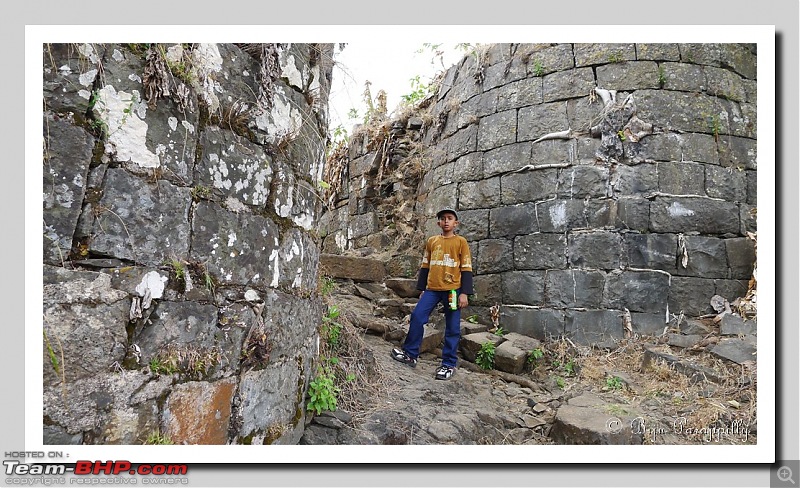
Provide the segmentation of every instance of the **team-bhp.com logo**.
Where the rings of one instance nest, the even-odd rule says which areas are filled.
[[[29,478],[17,479],[9,478],[5,480],[15,485],[27,485],[40,484],[44,485],[59,484],[66,484],[66,478],[52,478],[69,474],[83,476],[90,476],[85,479],[78,477],[70,478],[70,484],[97,484],[98,479],[93,479],[90,475],[108,475],[115,476],[132,475],[179,476],[186,475],[188,471],[188,464],[133,464],[128,461],[91,461],[83,460],[68,464],[32,464],[24,463],[14,460],[5,460],[3,462],[6,476],[16,475],[29,477],[34,475],[42,478],[37,482]],[[166,478],[144,479],[141,484],[159,484]],[[134,484],[138,481],[131,478],[128,482]],[[106,480],[106,485],[111,480]]]

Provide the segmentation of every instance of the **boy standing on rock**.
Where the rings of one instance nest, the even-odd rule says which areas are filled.
[[[445,305],[445,333],[441,365],[436,372],[435,379],[446,380],[452,377],[456,366],[458,345],[460,338],[460,323],[461,309],[468,306],[468,295],[473,294],[473,278],[470,249],[465,238],[454,233],[459,222],[456,211],[451,208],[444,208],[437,213],[437,224],[442,231],[441,235],[432,236],[427,241],[416,288],[423,291],[411,315],[409,331],[401,349],[393,348],[391,352],[392,358],[412,367],[416,366],[423,335],[423,328],[437,304],[441,303]]]

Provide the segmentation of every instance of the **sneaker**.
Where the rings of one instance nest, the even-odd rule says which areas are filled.
[[[416,367],[417,363],[417,358],[411,358],[406,352],[402,350],[397,348],[393,348],[391,352],[391,357],[395,360],[399,362],[403,363],[411,367]]]
[[[451,378],[454,373],[455,368],[443,366],[440,366],[436,371],[435,379],[440,380],[447,380]]]

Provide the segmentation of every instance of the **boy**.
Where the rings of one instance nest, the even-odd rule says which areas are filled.
[[[437,213],[437,224],[442,231],[441,235],[432,236],[427,241],[416,288],[423,291],[411,315],[409,331],[404,341],[402,349],[393,348],[391,358],[415,368],[423,335],[423,327],[428,321],[432,312],[438,303],[445,304],[445,320],[446,324],[441,366],[437,369],[435,378],[441,380],[450,379],[454,372],[457,360],[457,351],[460,338],[460,310],[468,305],[468,295],[473,294],[473,278],[470,249],[465,238],[454,233],[459,222],[456,211],[451,208],[444,208]],[[454,290],[457,295],[456,307],[451,307],[450,293]]]

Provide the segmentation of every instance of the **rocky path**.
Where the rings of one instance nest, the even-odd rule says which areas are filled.
[[[301,444],[709,444],[752,444],[756,442],[754,363],[740,364],[713,356],[707,351],[671,346],[672,337],[632,339],[613,350],[574,348],[566,342],[542,345],[546,355],[537,367],[517,374],[481,369],[461,356],[456,373],[449,381],[436,380],[433,375],[440,362],[440,350],[429,347],[413,368],[392,360],[388,352],[404,338],[408,312],[414,306],[381,285],[364,286],[345,283],[328,300],[344,311],[340,319],[346,326],[341,339],[357,346],[340,353],[342,371],[356,372],[363,381],[345,382],[339,410],[310,416]],[[564,346],[575,364],[565,371]]]
[[[351,416],[340,413],[326,414],[314,420],[308,428],[303,441],[314,444],[510,444],[550,443],[545,431],[551,421],[555,412],[536,400],[551,400],[550,394],[507,382],[495,376],[461,367],[449,381],[435,380],[434,374],[440,358],[428,353],[421,355],[416,367],[412,368],[391,359],[389,352],[393,344],[375,335],[366,334],[363,341],[373,356],[384,378],[384,388],[367,415],[356,426],[352,425]],[[337,422],[337,417],[345,422]]]

